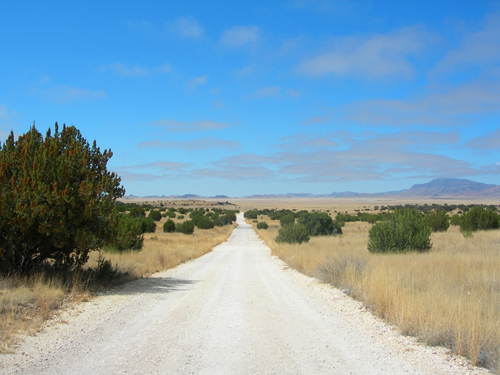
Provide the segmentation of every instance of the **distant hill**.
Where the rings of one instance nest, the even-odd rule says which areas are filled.
[[[476,198],[489,197],[500,197],[500,186],[491,184],[480,183],[465,179],[447,178],[438,178],[424,184],[418,184],[414,185],[409,189],[399,193],[400,196],[409,197],[427,197],[431,196],[436,197],[440,196],[453,197],[472,197]]]
[[[324,198],[328,197],[337,198],[373,198],[377,197],[382,198],[413,197],[437,197],[460,198],[500,198],[500,185],[486,184],[472,181],[467,179],[447,178],[437,178],[427,183],[414,185],[410,188],[406,190],[377,193],[359,193],[347,191],[345,192],[335,192],[328,194],[295,193],[279,194],[264,194],[247,196],[242,198],[265,199],[304,198]],[[157,196],[142,197],[146,198],[181,199],[203,199],[208,197],[201,196],[194,194],[183,194],[185,195]],[[225,195],[217,195],[209,198],[218,198],[231,198]],[[136,198],[132,194],[124,198]]]

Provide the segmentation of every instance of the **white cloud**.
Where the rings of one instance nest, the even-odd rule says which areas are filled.
[[[161,119],[147,124],[146,125],[152,126],[159,126],[164,127],[167,131],[174,132],[187,132],[200,131],[215,130],[219,130],[231,127],[232,124],[213,121],[208,119],[203,120],[190,122],[173,120],[174,119]]]
[[[169,74],[173,71],[169,64],[164,64],[155,68],[141,67],[137,65],[126,66],[125,64],[119,62],[101,66],[99,68],[99,72],[104,72],[109,71],[117,75],[124,77],[134,76],[135,77],[141,77],[148,76],[152,74]]]
[[[201,85],[205,85],[207,82],[208,77],[205,75],[203,76],[196,77],[187,82],[186,85],[188,89],[193,90],[197,87]]]
[[[228,141],[210,137],[206,137],[201,139],[195,139],[184,141],[171,141],[155,140],[140,142],[137,147],[140,148],[153,148],[170,149],[174,148],[183,149],[194,150],[217,149],[217,148],[232,149],[237,148],[241,145],[240,142]]]
[[[281,91],[281,87],[279,86],[272,86],[268,87],[263,87],[256,90],[249,96],[250,98],[257,99],[269,97],[277,97],[280,95]]]
[[[453,87],[443,87],[439,88],[433,87],[431,92],[426,95],[402,100],[381,99],[357,101],[344,106],[342,118],[365,125],[388,125],[395,126],[418,125],[445,126],[457,125],[470,123],[475,117],[486,114],[500,113],[500,83],[494,82],[476,81]]]
[[[327,116],[314,116],[310,117],[301,121],[300,124],[303,125],[317,125],[329,122],[330,120],[331,119]]]
[[[200,25],[198,21],[192,17],[177,17],[171,24],[171,28],[174,33],[182,37],[195,38],[200,38],[203,34],[203,29]]]
[[[298,65],[298,72],[308,76],[322,76],[330,74],[341,76],[352,76],[371,79],[389,78],[406,79],[414,78],[415,72],[410,62],[410,58],[421,56],[425,49],[436,40],[436,37],[428,32],[422,27],[406,27],[391,33],[375,35],[364,37],[355,37],[351,36],[335,39],[329,51],[303,61]]]
[[[493,14],[486,17],[479,30],[467,33],[461,41],[459,47],[446,53],[444,58],[437,65],[433,73],[437,73],[450,72],[458,70],[466,69],[474,65],[480,67],[497,66],[500,61],[500,14]]]
[[[65,104],[70,102],[90,100],[106,99],[107,97],[106,93],[102,90],[93,91],[86,89],[78,88],[65,85],[61,85],[57,86],[53,86],[45,90],[35,91],[40,93],[40,95],[48,101],[57,103],[61,104]]]
[[[292,98],[298,98],[302,96],[302,94],[301,90],[297,89],[288,89],[285,94]]]
[[[227,47],[234,48],[242,47],[248,45],[255,45],[258,41],[260,37],[260,30],[258,26],[236,26],[230,29],[225,30],[219,41],[220,44]]]
[[[467,146],[471,148],[482,150],[500,150],[500,130],[496,130],[485,135],[477,137],[472,139],[467,142]]]

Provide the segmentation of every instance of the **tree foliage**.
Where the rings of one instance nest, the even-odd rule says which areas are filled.
[[[376,223],[372,227],[369,231],[368,251],[373,252],[382,253],[393,252],[406,252],[412,250],[423,252],[430,250],[432,246],[430,239],[431,230],[424,215],[411,208],[404,208],[402,209],[396,209],[394,213],[389,216],[388,220]]]
[[[499,217],[498,213],[492,210],[483,208],[482,206],[477,206],[472,208],[467,212],[462,215],[460,219],[460,229],[462,233],[470,233],[479,230],[499,229]]]
[[[322,212],[313,212],[311,213],[307,213],[300,215],[298,219],[298,223],[303,225],[311,236],[330,235],[342,234],[341,224],[337,222],[334,222],[332,218],[326,213]]]
[[[450,219],[448,215],[447,215],[445,211],[438,209],[440,210],[432,211],[428,212],[426,216],[429,226],[433,232],[440,232],[447,231],[450,225]]]
[[[64,124],[61,132],[56,122],[54,135],[49,128],[44,138],[33,125],[27,133],[15,140],[12,132],[0,149],[0,272],[7,273],[17,271],[28,272],[44,261],[51,260],[55,267],[81,266],[87,261],[89,251],[97,249],[111,240],[116,221],[114,214],[115,200],[124,195],[125,190],[120,184],[120,178],[107,170],[107,163],[112,156],[111,150],[100,151],[95,142],[91,146],[74,126],[66,127]]]
[[[173,220],[169,219],[164,223],[163,228],[163,232],[165,232],[170,233],[175,232],[176,226]]]
[[[295,216],[291,213],[289,214],[283,215],[280,219],[280,225],[283,227],[287,225],[290,225],[295,223]]]

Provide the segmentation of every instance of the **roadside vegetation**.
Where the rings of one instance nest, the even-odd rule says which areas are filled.
[[[413,231],[421,235],[419,242],[425,245],[403,246],[404,252],[400,252],[391,240],[382,252],[369,252],[370,234],[379,225],[394,225],[399,219],[394,216],[395,211],[401,214],[405,206],[401,205],[393,210],[385,210],[380,220],[372,220],[380,213],[340,214],[330,211],[336,222],[345,222],[340,236],[313,236],[308,243],[287,243],[276,241],[281,225],[274,210],[255,210],[258,221],[268,223],[268,230],[257,230],[258,234],[268,245],[274,254],[302,273],[313,276],[342,290],[347,294],[361,301],[374,313],[399,327],[403,334],[415,336],[429,345],[445,346],[455,353],[468,357],[473,364],[489,368],[496,373],[500,372],[500,233],[498,229],[498,212],[490,206],[455,207],[453,211],[446,211],[436,207],[432,210],[420,213],[412,207],[406,207],[414,211],[405,213],[406,218],[414,216],[412,227],[403,225],[401,235]],[[449,216],[458,215],[456,225],[449,225]],[[432,226],[436,222],[440,223],[437,230]],[[441,212],[448,212],[444,221]],[[368,219],[360,221],[361,214]]]
[[[118,176],[107,170],[107,163],[112,156],[111,150],[101,151],[94,141],[91,146],[75,127],[63,126],[61,131],[56,123],[53,133],[50,128],[44,137],[33,125],[28,132],[15,140],[12,132],[4,144],[0,144],[0,352],[4,351],[22,334],[33,334],[61,308],[72,302],[87,301],[95,292],[104,288],[174,267],[181,263],[205,254],[228,238],[234,226],[237,210],[226,210],[219,207],[206,208],[198,207],[165,207],[162,201],[154,204],[121,203],[116,201],[126,193]],[[217,202],[217,206],[224,206],[224,202]],[[183,220],[185,215],[189,215],[189,219]]]

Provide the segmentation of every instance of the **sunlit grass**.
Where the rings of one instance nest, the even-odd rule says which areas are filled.
[[[472,363],[498,371],[500,354],[500,230],[476,232],[473,237],[466,238],[453,226],[445,233],[432,234],[433,249],[428,253],[390,254],[380,255],[370,254],[367,250],[369,223],[347,223],[342,236],[312,237],[310,242],[302,245],[276,244],[275,240],[280,222],[267,220],[270,226],[269,230],[257,230],[259,234],[271,248],[273,253],[301,272],[332,284],[365,303],[373,312],[399,327],[403,333],[413,335],[430,345],[442,345],[450,348],[453,352],[470,358]]]

